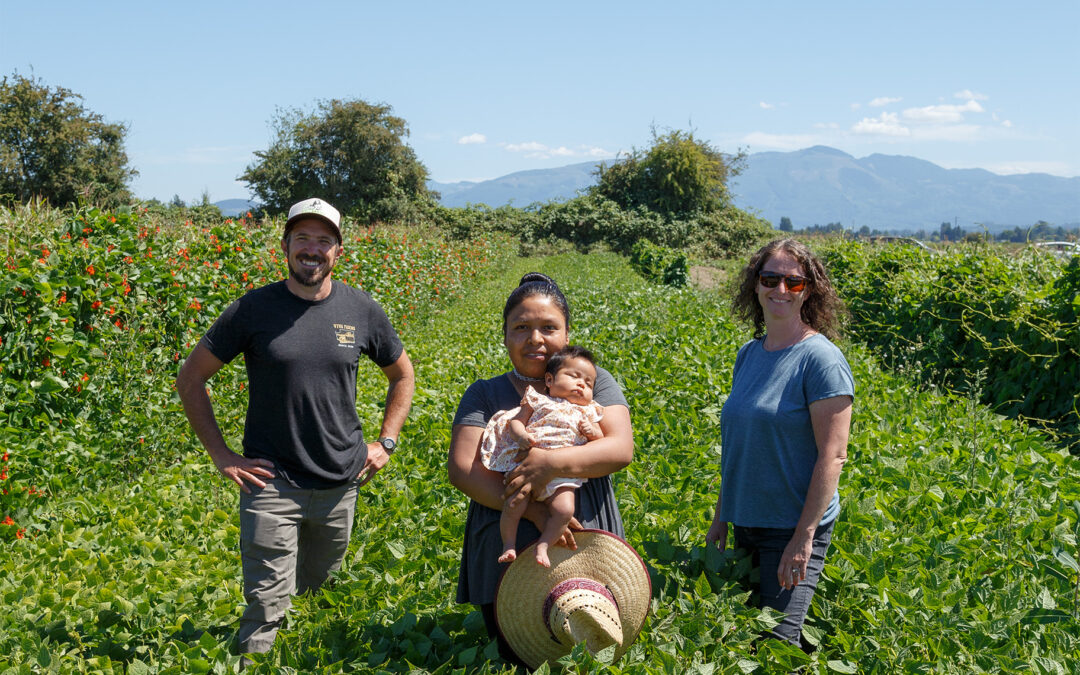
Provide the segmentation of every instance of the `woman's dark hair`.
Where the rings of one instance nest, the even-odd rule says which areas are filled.
[[[832,340],[838,339],[841,319],[845,309],[832,284],[823,265],[807,246],[793,239],[788,238],[771,241],[753,254],[742,272],[740,285],[732,304],[733,313],[741,320],[752,325],[755,338],[763,337],[765,330],[764,313],[757,296],[758,276],[766,262],[778,252],[784,252],[796,259],[809,279],[805,299],[801,308],[801,319],[812,328]]]
[[[587,349],[578,345],[568,345],[547,359],[546,372],[550,374],[555,375],[563,366],[569,360],[575,358],[582,358],[586,360],[595,367],[596,363],[593,354]]]
[[[524,275],[519,282],[518,286],[509,296],[506,302],[503,313],[503,332],[506,333],[506,324],[509,314],[527,298],[540,295],[551,298],[564,317],[568,329],[570,325],[570,312],[568,304],[564,296],[554,280],[543,274],[536,272],[532,272]]]

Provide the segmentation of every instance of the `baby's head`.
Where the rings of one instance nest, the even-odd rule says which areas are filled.
[[[597,374],[594,357],[590,351],[577,345],[569,345],[550,357],[546,366],[545,381],[549,396],[565,399],[574,404],[583,405],[590,403],[593,398],[593,390]]]

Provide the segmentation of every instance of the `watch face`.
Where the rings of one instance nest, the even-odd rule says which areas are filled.
[[[392,439],[386,438],[382,438],[379,442],[388,452],[392,452],[396,447],[396,442]]]

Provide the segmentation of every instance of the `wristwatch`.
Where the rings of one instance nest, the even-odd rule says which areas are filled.
[[[377,441],[383,448],[388,455],[393,454],[397,447],[397,442],[393,439],[386,437],[380,437]]]

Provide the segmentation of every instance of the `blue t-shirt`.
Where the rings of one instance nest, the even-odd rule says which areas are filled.
[[[854,396],[854,382],[849,365],[840,350],[822,334],[816,334],[786,349],[769,352],[763,348],[764,338],[750,341],[741,347],[735,362],[732,389],[722,409],[721,420],[722,451],[721,458],[721,519],[745,527],[794,528],[801,516],[818,453],[808,405],[819,400],[839,396]],[[824,525],[835,519],[839,511],[839,497],[835,492],[819,524]]]

